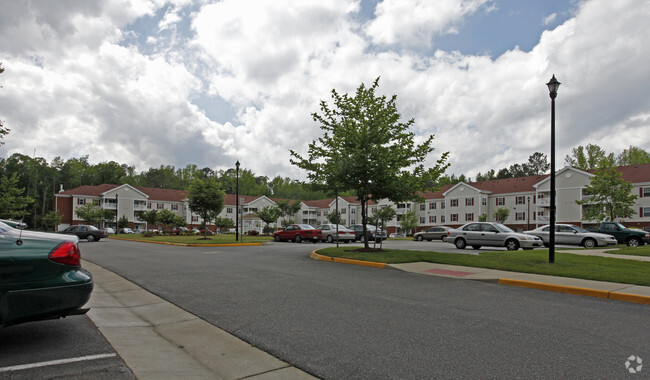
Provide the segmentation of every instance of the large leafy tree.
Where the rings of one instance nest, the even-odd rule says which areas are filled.
[[[266,231],[270,223],[277,222],[277,219],[282,215],[282,211],[276,206],[266,206],[256,212],[259,217],[266,225],[264,229]]]
[[[329,192],[349,190],[356,196],[361,205],[361,219],[366,234],[367,214],[367,203],[372,200],[389,199],[395,202],[418,199],[418,192],[427,190],[438,178],[448,166],[446,162],[448,153],[444,153],[434,166],[427,169],[423,163],[434,149],[432,145],[434,135],[429,136],[422,144],[415,144],[415,135],[408,130],[414,123],[413,119],[406,122],[400,122],[401,115],[397,111],[395,94],[390,98],[375,94],[380,82],[378,77],[369,88],[362,83],[353,96],[346,94],[340,95],[336,90],[332,90],[333,108],[322,100],[320,104],[321,113],[312,113],[313,118],[324,132],[323,136],[308,145],[308,155],[304,157],[291,149],[292,163],[308,172],[308,177],[315,187]],[[368,250],[368,241],[363,245]]]
[[[505,223],[510,213],[509,209],[505,207],[500,207],[494,212],[493,216],[495,220],[499,223]]]
[[[77,216],[88,224],[94,225],[99,223],[102,219],[104,215],[103,210],[95,203],[90,202],[76,208],[75,212]]]
[[[400,224],[402,229],[406,233],[410,235],[417,227],[418,223],[418,219],[416,214],[414,210],[409,210],[403,214],[402,213]]]
[[[580,205],[585,205],[583,213],[583,220],[592,221],[615,221],[615,218],[628,218],[634,214],[633,206],[637,197],[636,195],[632,194],[632,183],[624,181],[619,173],[613,165],[602,165],[591,179],[590,184],[585,187],[586,194],[591,196],[586,199],[575,201]]]
[[[204,179],[196,178],[192,182],[189,188],[188,196],[190,209],[201,217],[206,224],[206,226],[209,225],[209,221],[216,217],[222,210],[224,206],[224,198],[225,194],[220,185],[215,178],[208,178]]]
[[[616,157],[617,165],[622,166],[643,164],[646,163],[650,163],[650,153],[638,147],[630,146],[629,148],[625,149]]]
[[[147,224],[147,229],[151,229],[152,228],[157,224],[158,224],[158,210],[154,209],[155,210],[150,210],[140,211],[137,213],[138,219],[139,219],[146,222]]]
[[[0,177],[0,218],[13,219],[21,218],[26,212],[27,207],[33,202],[32,198],[24,194],[24,188],[22,188],[18,185],[19,179],[16,173],[11,176]]]
[[[605,162],[614,162],[614,154],[607,154],[599,145],[589,144],[585,147],[579,146],[573,149],[571,155],[567,155],[565,158],[565,164],[582,170],[592,170],[597,169]]]

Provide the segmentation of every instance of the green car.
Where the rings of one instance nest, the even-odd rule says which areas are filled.
[[[78,246],[78,237],[74,236],[24,230],[15,222],[0,220],[0,327],[25,322],[61,318],[70,315],[84,314],[89,310],[82,308],[89,300],[93,287],[93,281],[90,273],[81,268],[81,253]]]

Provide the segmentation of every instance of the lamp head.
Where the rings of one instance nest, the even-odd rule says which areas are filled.
[[[557,96],[557,92],[561,83],[556,79],[554,75],[553,75],[551,79],[546,85],[548,86],[549,92],[551,98],[555,98]]]

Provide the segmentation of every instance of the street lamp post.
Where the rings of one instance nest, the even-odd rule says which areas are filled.
[[[530,230],[530,196],[528,196],[527,199],[527,207],[528,205],[527,214],[527,230]]]
[[[119,210],[118,205],[118,195],[117,193],[115,197],[116,201],[115,203],[116,205],[116,216],[115,233],[118,234],[119,234],[118,221],[118,214]]]
[[[236,241],[239,241],[239,188],[238,184],[239,180],[239,172],[240,164],[238,160],[237,160],[235,166],[236,164],[236,224],[236,229],[235,227],[236,233]]]
[[[556,217],[555,174],[555,100],[560,83],[556,79],[554,75],[553,75],[550,81],[546,84],[548,87],[551,100],[551,172],[550,183],[551,197],[550,204],[549,249],[549,263],[554,263],[555,259],[555,227]]]

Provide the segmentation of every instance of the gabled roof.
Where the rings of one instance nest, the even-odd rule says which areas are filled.
[[[136,187],[128,185],[131,187],[149,196],[149,200],[160,201],[169,201],[182,202],[187,196],[187,192],[183,190],[166,189],[146,187]],[[94,186],[86,185],[69,190],[57,193],[56,196],[89,196],[100,197],[107,192],[126,185],[103,184]]]
[[[634,183],[641,183],[650,182],[650,163],[646,163],[648,164],[643,164],[624,166],[617,167],[617,171],[622,174],[622,178],[626,181]]]

